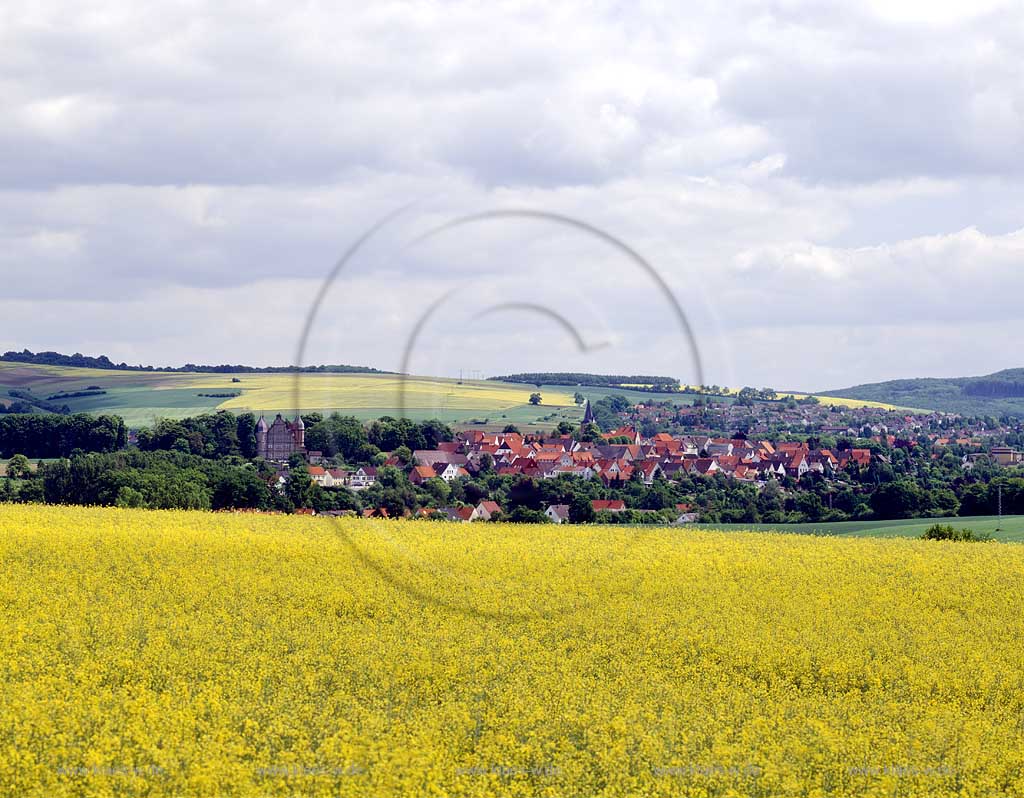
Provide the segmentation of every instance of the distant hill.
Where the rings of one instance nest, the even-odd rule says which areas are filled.
[[[1024,417],[1024,368],[1014,368],[978,377],[904,379],[856,386],[848,388],[823,392],[833,396],[881,402],[898,405],[965,414],[998,416],[1005,415]]]
[[[124,363],[114,363],[105,355],[94,357],[77,353],[70,355],[50,351],[34,353],[26,349],[21,352],[9,351],[0,356],[0,361],[30,364],[124,371],[191,373],[292,373],[296,371],[307,373],[361,373],[384,374],[390,373],[369,367],[338,364],[328,365],[308,366],[297,368],[291,366],[273,367],[260,367],[224,364],[218,365],[201,365],[189,363],[179,367],[157,367],[145,365],[131,365]]]

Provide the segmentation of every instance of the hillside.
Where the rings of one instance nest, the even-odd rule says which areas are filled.
[[[110,413],[122,416],[131,428],[151,424],[156,417],[179,418],[224,409],[236,412],[292,413],[297,403],[306,411],[341,412],[366,420],[403,413],[416,421],[434,417],[450,423],[486,422],[491,427],[513,424],[549,428],[564,419],[579,421],[582,411],[573,401],[572,393],[546,388],[541,407],[529,405],[530,386],[389,374],[287,373],[207,373],[93,369],[53,365],[38,365],[0,361],[0,403],[11,404],[32,396],[31,403],[39,410],[66,405],[71,412]]]
[[[274,414],[293,412],[297,403],[306,411],[337,411],[366,420],[401,413],[414,420],[436,418],[451,423],[499,430],[508,424],[535,429],[551,429],[563,420],[578,424],[583,410],[572,399],[577,391],[593,402],[614,392],[637,404],[651,399],[651,390],[640,384],[583,386],[573,382],[542,385],[543,402],[538,408],[528,403],[536,384],[401,375],[388,373],[333,373],[313,367],[302,373],[252,372],[199,372],[87,367],[17,362],[0,358],[0,405],[29,404],[35,412],[60,411],[65,405],[70,412],[109,413],[121,416],[131,428],[149,424],[157,417],[179,418],[221,410]],[[699,394],[675,391],[656,394],[658,400],[691,405]],[[822,403],[864,405],[865,401],[821,396]],[[735,396],[714,396],[714,402],[735,402]],[[296,403],[296,385],[300,394]]]
[[[823,392],[834,396],[973,415],[1011,415],[1024,417],[1024,368],[1014,368],[978,377],[904,379],[861,385]]]

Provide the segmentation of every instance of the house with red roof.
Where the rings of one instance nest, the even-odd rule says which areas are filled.
[[[409,482],[415,485],[421,485],[429,479],[437,478],[437,474],[433,466],[427,465],[418,465],[413,467],[409,475]],[[443,464],[445,468],[448,464]]]
[[[499,505],[493,501],[481,501],[473,510],[470,517],[470,521],[481,520],[488,521],[492,520],[495,516],[500,515],[502,511]]]
[[[655,459],[647,459],[634,464],[634,470],[640,472],[640,477],[647,486],[652,485],[656,477],[661,471],[659,460]]]
[[[321,466],[307,466],[307,471],[313,483],[326,488],[326,483],[330,478],[325,468]]]
[[[448,521],[461,522],[469,522],[475,509],[471,507],[445,507],[438,511],[446,517]]]

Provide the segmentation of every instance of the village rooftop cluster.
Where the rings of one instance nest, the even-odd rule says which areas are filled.
[[[873,408],[844,409],[842,419],[861,424],[836,423],[833,411],[811,403],[784,410],[740,407],[734,404],[697,408],[677,407],[655,403],[633,405],[622,417],[631,421],[602,434],[597,427],[589,400],[577,434],[524,434],[515,429],[502,432],[463,430],[433,449],[411,451],[411,458],[388,452],[381,466],[333,467],[320,452],[304,449],[304,423],[299,415],[291,422],[279,415],[270,424],[261,416],[256,430],[260,457],[280,462],[297,453],[306,456],[310,480],[324,489],[344,488],[359,492],[375,484],[381,467],[389,466],[402,470],[412,485],[421,486],[433,479],[449,483],[485,473],[542,480],[566,477],[598,481],[604,488],[619,488],[634,480],[650,487],[659,477],[673,482],[684,476],[721,476],[762,488],[770,481],[799,480],[814,473],[829,481],[870,468],[873,457],[889,463],[886,454],[847,444],[826,447],[814,444],[824,436],[842,436],[848,440],[860,436],[882,447],[914,448],[921,437],[932,442],[937,452],[948,446],[977,450],[959,457],[966,471],[981,457],[989,457],[999,465],[1012,466],[1024,463],[1024,454],[1007,445],[984,448],[984,423],[968,422],[947,414],[905,415]],[[721,425],[752,419],[783,421],[788,428],[810,432],[804,440],[774,440],[653,431],[659,426],[675,423],[698,412],[708,421],[710,414],[721,414],[714,421]],[[503,511],[494,501],[482,501],[473,506],[420,508],[419,516],[441,516],[457,521],[493,520]],[[593,499],[593,511],[615,513],[629,509],[622,499]],[[550,504],[544,514],[553,522],[562,523],[570,517],[567,504]],[[677,504],[678,523],[699,521],[699,514],[686,504]],[[271,487],[284,491],[289,472],[282,467],[271,478]],[[387,515],[381,508],[363,510],[364,516]]]

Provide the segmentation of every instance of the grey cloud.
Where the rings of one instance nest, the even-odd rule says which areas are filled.
[[[895,177],[972,175],[1021,173],[1021,161],[1016,155],[1024,138],[1024,61],[1019,14],[1011,8],[950,28],[919,25],[888,25],[854,11],[837,12],[837,19],[772,25],[753,41],[726,52],[722,61],[704,66],[717,77],[723,109],[768,130],[788,156],[787,169],[804,179],[861,182]]]

